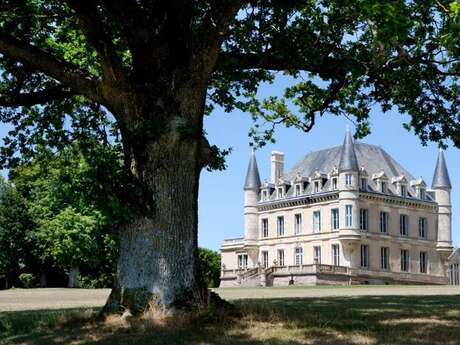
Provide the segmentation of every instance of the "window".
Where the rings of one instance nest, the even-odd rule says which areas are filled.
[[[331,214],[332,222],[331,220],[332,225],[332,229],[334,230],[338,230],[339,228],[339,209],[333,209],[331,210]]]
[[[409,251],[405,249],[401,250],[401,271],[406,272],[410,271],[409,270]]]
[[[282,187],[280,187],[277,189],[278,193],[278,198],[283,198],[284,196],[284,188]]]
[[[314,211],[313,214],[313,229],[315,233],[320,232],[321,230],[321,216],[320,211]]]
[[[346,205],[345,208],[345,223],[346,227],[352,227],[352,205]]]
[[[318,193],[320,188],[319,187],[319,181],[315,181],[314,184],[314,192],[317,193]]]
[[[424,188],[420,188],[419,193],[419,195],[420,199],[425,200],[426,196],[426,193]]]
[[[296,248],[295,249],[295,265],[302,265],[303,263],[303,248],[299,247],[298,247]]]
[[[296,184],[295,187],[295,196],[297,196],[301,195],[301,186],[300,184]]]
[[[380,212],[380,232],[383,233],[388,233],[389,223],[389,214],[386,212]]]
[[[382,181],[381,184],[381,191],[382,193],[386,193],[387,191],[387,187],[386,182]]]
[[[277,260],[278,266],[283,266],[285,265],[284,254],[284,249],[278,249],[277,252]]]
[[[381,253],[380,266],[382,270],[389,270],[389,248],[387,247],[381,247]]]
[[[284,236],[284,217],[282,216],[278,216],[277,219],[277,235],[280,236]]]
[[[364,191],[368,190],[367,189],[367,179],[365,178],[361,178],[361,189]]]
[[[420,273],[427,273],[428,260],[427,253],[422,251],[420,253]]]
[[[352,185],[352,175],[350,174],[346,174],[345,177],[345,184],[348,186]]]
[[[313,255],[314,263],[317,264],[321,264],[321,247],[319,246],[314,246],[313,249]]]
[[[302,231],[302,215],[300,214],[295,214],[294,217],[294,233],[296,234],[300,234]]]
[[[266,190],[265,189],[262,193],[262,201],[267,201],[268,199],[268,191]]]
[[[426,239],[427,237],[427,219],[425,218],[419,218],[419,237],[423,239]]]
[[[262,229],[261,234],[262,234],[262,238],[264,238],[268,237],[268,220],[269,219],[265,218],[261,220],[261,225]]]
[[[368,210],[366,209],[360,209],[360,230],[364,230],[362,231],[368,230]]]
[[[340,249],[339,244],[333,244],[332,247],[332,262],[334,266],[340,266]]]
[[[400,187],[400,195],[403,197],[407,196],[406,195],[406,186],[402,185]]]
[[[238,257],[238,268],[241,269],[246,269],[248,266],[248,255],[246,254],[239,254]]]
[[[403,236],[408,236],[408,224],[409,226],[408,220],[408,216],[406,215],[400,215],[400,235]]]
[[[263,268],[268,268],[269,264],[269,262],[268,251],[264,251],[260,252],[262,253],[262,264]]]
[[[369,266],[369,249],[368,245],[361,245],[361,267],[367,269]]]
[[[333,190],[337,190],[338,189],[337,182],[337,178],[333,178],[332,181],[332,188]]]

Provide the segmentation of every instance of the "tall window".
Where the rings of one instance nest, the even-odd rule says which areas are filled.
[[[313,249],[313,255],[314,263],[317,264],[321,264],[321,247],[319,246],[314,246]]]
[[[380,261],[381,263],[380,265],[382,270],[389,270],[389,248],[387,247],[381,247],[381,257]]]
[[[427,237],[427,219],[425,218],[419,218],[419,237],[422,239],[426,239]]]
[[[331,212],[331,217],[332,229],[334,230],[338,230],[339,228],[339,209],[332,209]]]
[[[361,178],[361,189],[364,191],[368,190],[367,189],[367,179],[365,178]]]
[[[268,237],[268,220],[267,218],[263,218],[261,221],[261,225],[262,229],[261,234],[262,234],[262,238],[264,238]]]
[[[303,265],[303,249],[304,248],[299,247],[295,248],[295,265]]]
[[[295,187],[295,195],[298,196],[301,194],[301,186],[300,184],[296,184]]]
[[[369,266],[369,249],[368,245],[361,245],[361,267],[367,269]]]
[[[401,250],[401,271],[406,272],[408,272],[410,267],[409,251],[405,249]]]
[[[406,186],[402,185],[400,187],[400,195],[403,197],[407,196],[406,195]]]
[[[331,248],[332,250],[332,262],[334,266],[340,266],[340,249],[339,244],[332,244]]]
[[[284,196],[284,188],[282,187],[278,187],[277,191],[278,197],[279,198],[283,198]]]
[[[284,217],[282,216],[278,216],[277,219],[277,235],[280,236],[284,236]]]
[[[420,188],[419,193],[419,195],[420,199],[425,200],[426,193],[424,188]]]
[[[279,266],[283,266],[285,265],[284,254],[284,249],[278,249],[277,252],[277,261]]]
[[[268,268],[269,264],[269,262],[268,251],[264,251],[260,252],[262,253],[262,264],[263,268]]]
[[[406,215],[402,215],[401,213],[400,218],[400,235],[403,236],[408,236],[408,229],[409,223],[408,216]]]
[[[241,269],[246,269],[248,265],[248,255],[246,254],[239,254],[238,257],[238,268]]]
[[[352,227],[352,205],[346,205],[345,208],[345,223],[346,227]]]
[[[388,233],[389,221],[389,214],[386,212],[380,212],[380,232],[383,233]]]
[[[346,174],[345,177],[345,184],[348,186],[352,185],[352,174]]]
[[[427,253],[422,251],[420,253],[420,273],[427,273],[428,259]]]
[[[320,189],[319,185],[319,181],[315,181],[314,184],[314,192],[317,193],[318,193]]]
[[[313,229],[315,233],[320,232],[321,230],[321,215],[320,211],[314,211],[313,214]]]
[[[382,193],[386,193],[387,191],[387,186],[386,182],[382,181],[380,187],[381,187],[380,189]]]
[[[362,231],[368,230],[368,210],[366,209],[360,209],[360,230],[364,230]]]
[[[333,190],[337,190],[338,188],[337,182],[337,178],[334,177],[332,180],[332,188]]]
[[[295,214],[294,217],[294,233],[296,234],[300,234],[302,231],[302,215],[300,214]]]

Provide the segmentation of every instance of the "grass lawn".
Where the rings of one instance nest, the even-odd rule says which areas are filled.
[[[233,302],[238,306],[238,313],[234,315],[207,312],[197,314],[192,318],[181,317],[172,319],[149,315],[139,318],[113,316],[104,321],[97,321],[94,317],[98,309],[79,309],[0,312],[0,344],[176,344],[190,344],[203,345],[207,344],[250,345],[275,344],[287,345],[308,344],[424,344],[460,344],[460,295],[446,295],[441,296],[368,296],[242,300]]]

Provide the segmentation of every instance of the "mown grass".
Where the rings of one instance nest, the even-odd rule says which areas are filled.
[[[172,317],[151,313],[139,318],[113,316],[104,321],[98,321],[95,317],[98,311],[94,309],[8,312],[0,314],[0,344],[141,344],[184,344],[249,345],[278,344],[282,345],[317,344],[460,344],[460,295],[451,296],[406,296],[352,297],[255,300],[247,300],[236,302],[237,312],[232,314],[213,311],[198,312],[191,316],[180,315]]]

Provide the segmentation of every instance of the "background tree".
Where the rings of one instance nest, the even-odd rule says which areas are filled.
[[[127,182],[117,189],[132,218],[124,224],[121,232],[118,284],[109,301],[135,310],[144,309],[153,300],[166,307],[187,307],[208,302],[207,289],[200,273],[197,248],[197,202],[200,172],[204,167],[221,168],[225,153],[208,144],[203,129],[203,115],[217,105],[228,111],[238,108],[250,112],[256,122],[251,134],[256,145],[272,139],[276,125],[293,126],[309,132],[318,117],[326,114],[345,115],[356,121],[358,137],[369,132],[367,121],[371,105],[381,103],[383,111],[394,107],[412,117],[409,124],[423,141],[452,139],[459,146],[459,51],[455,48],[456,36],[448,36],[458,30],[458,16],[453,15],[449,3],[442,0],[401,1],[349,0],[321,1],[279,0],[242,0],[160,1],[134,0],[5,0],[0,6],[1,104],[4,107],[1,119],[16,126],[12,134],[6,139],[5,155],[14,158],[17,150],[34,154],[37,142],[55,145],[74,139],[81,118],[89,121],[91,128],[100,123],[102,106],[115,118],[122,139]],[[276,73],[281,71],[291,77],[292,85],[286,89],[283,97],[257,100],[256,93],[261,83],[275,80]],[[85,117],[86,108],[101,114],[99,117]]]
[[[15,285],[17,286],[19,274],[26,264],[30,264],[30,254],[32,247],[32,242],[30,232],[32,224],[23,199],[13,186],[2,178],[0,178],[0,273],[5,274],[6,278],[6,288]]]
[[[220,282],[221,266],[221,258],[219,253],[209,249],[205,248],[199,248],[199,256],[200,262],[202,269],[203,275],[208,287],[212,288],[219,287]]]

